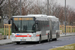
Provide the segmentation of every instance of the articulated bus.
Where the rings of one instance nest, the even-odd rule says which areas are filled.
[[[15,42],[17,43],[15,44],[20,44],[20,42],[36,42],[41,43],[42,40],[46,40],[49,41],[53,39],[58,40],[56,39],[60,36],[59,33],[59,19],[54,16],[40,15],[27,15],[25,16],[13,16],[12,19],[12,36],[11,40]]]

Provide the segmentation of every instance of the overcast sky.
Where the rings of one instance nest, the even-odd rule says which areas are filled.
[[[66,0],[66,4],[70,6],[71,8],[75,9],[75,0]],[[64,6],[65,4],[65,0],[56,0],[58,4],[59,4]]]

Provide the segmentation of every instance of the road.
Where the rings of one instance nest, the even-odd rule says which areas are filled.
[[[42,41],[42,43],[41,44],[33,43],[23,43],[19,45],[15,44],[16,43],[5,45],[0,46],[0,50],[48,50],[52,48],[59,47],[57,46],[62,46],[75,43],[75,36],[68,36],[66,37],[61,37],[57,39],[59,40],[55,41],[46,42],[48,41]]]

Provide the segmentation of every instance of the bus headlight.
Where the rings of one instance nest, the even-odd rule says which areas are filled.
[[[15,38],[15,36],[16,35],[12,34],[12,37]]]

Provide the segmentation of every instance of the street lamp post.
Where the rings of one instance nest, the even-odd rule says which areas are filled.
[[[11,10],[10,0],[8,0],[9,4],[9,20],[11,17],[11,11],[10,8]]]
[[[49,15],[49,0],[47,0],[47,15]]]
[[[65,36],[66,34],[66,0],[65,1]]]

